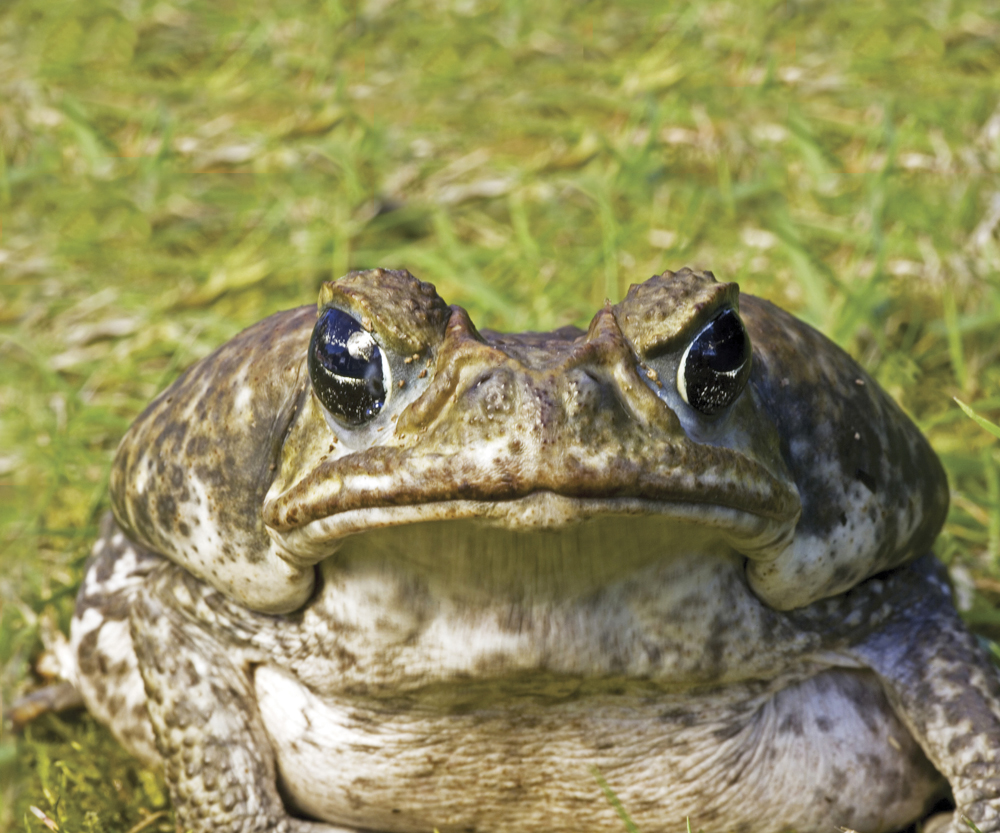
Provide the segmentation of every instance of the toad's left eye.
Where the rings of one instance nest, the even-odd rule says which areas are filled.
[[[726,309],[714,318],[696,335],[683,354],[677,372],[677,389],[684,401],[696,410],[706,415],[712,415],[731,405],[738,397],[747,383],[751,367],[751,345],[749,337],[738,314],[733,309]]]
[[[308,352],[308,368],[314,391],[330,415],[340,422],[352,426],[359,426],[373,419],[380,411],[386,400],[386,389],[382,355],[371,334],[350,315],[336,308],[329,308],[321,314],[314,329]]]

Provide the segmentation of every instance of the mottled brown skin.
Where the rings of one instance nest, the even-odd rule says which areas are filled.
[[[72,676],[88,705],[140,758],[163,765],[181,825],[194,830],[572,831],[617,824],[590,772],[597,765],[645,833],[681,829],[685,818],[704,830],[890,830],[911,823],[951,787],[959,809],[986,833],[1000,829],[1000,692],[993,667],[957,618],[940,566],[927,554],[947,510],[947,485],[938,459],[906,416],[847,355],[795,318],[704,273],[669,272],[632,287],[622,303],[599,310],[588,329],[510,335],[476,330],[467,314],[406,273],[374,269],[323,286],[319,307],[346,311],[370,332],[385,356],[390,395],[376,419],[350,427],[328,415],[312,390],[305,354],[317,313],[309,307],[278,314],[246,331],[183,375],[140,416],[120,447],[111,479],[114,511],[91,560],[72,629]],[[732,404],[709,418],[688,405],[674,381],[687,344],[721,309],[739,310],[754,349],[749,382]]]

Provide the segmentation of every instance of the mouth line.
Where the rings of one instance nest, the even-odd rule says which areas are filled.
[[[288,560],[302,564],[311,564],[331,553],[344,539],[378,530],[438,522],[467,522],[528,535],[543,535],[590,522],[616,518],[659,519],[667,523],[715,533],[735,550],[754,560],[770,561],[786,547],[794,532],[797,514],[789,518],[773,518],[746,509],[708,502],[697,502],[683,499],[663,500],[625,496],[592,498],[563,495],[550,490],[538,489],[524,496],[505,500],[458,499],[369,506],[342,510],[288,529],[279,529],[267,524],[267,532]]]
[[[277,478],[263,504],[263,523],[279,536],[345,514],[366,510],[377,512],[435,506],[474,506],[477,515],[507,514],[503,506],[525,506],[549,496],[580,508],[589,514],[606,512],[617,506],[654,507],[659,504],[712,507],[755,516],[774,524],[795,524],[801,508],[794,484],[762,465],[726,448],[704,447],[698,453],[709,461],[693,470],[688,459],[675,450],[676,458],[665,457],[655,468],[631,455],[562,455],[558,459],[490,458],[480,455],[415,454],[399,448],[374,449],[321,463],[293,482]]]

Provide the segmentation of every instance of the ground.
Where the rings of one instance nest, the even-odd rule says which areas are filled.
[[[968,621],[986,638],[1000,634],[1000,451],[997,440],[961,412],[954,396],[995,422],[1000,412],[1000,90],[1000,4],[996,0],[916,2],[648,2],[530,3],[514,0],[210,2],[206,0],[8,0],[0,8],[0,688],[4,704],[41,680],[35,667],[46,628],[66,628],[84,560],[106,506],[106,477],[117,441],[147,400],[185,366],[271,311],[314,301],[319,283],[357,267],[406,267],[470,310],[481,327],[543,329],[586,321],[603,302],[664,268],[704,267],[798,313],[854,353],[920,424],[945,462],[953,488],[952,511],[936,551],[949,564]],[[0,830],[44,831],[41,814],[64,830],[172,830],[161,782],[135,765],[88,717],[70,712],[0,738]]]

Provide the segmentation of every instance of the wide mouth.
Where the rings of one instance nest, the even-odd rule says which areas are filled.
[[[472,573],[481,568],[477,564],[508,562],[523,569],[549,569],[544,563],[563,565],[555,572],[570,573],[574,557],[580,570],[588,563],[606,563],[612,572],[622,570],[626,561],[636,567],[669,553],[721,547],[755,560],[771,560],[790,544],[798,516],[775,518],[717,504],[632,498],[575,498],[541,490],[518,499],[502,501],[452,500],[410,505],[364,507],[335,513],[287,530],[267,529],[285,560],[303,566],[313,564],[333,554],[349,539],[353,547],[375,547],[381,533],[389,529],[400,552],[430,552],[435,563],[467,562]]]
[[[319,462],[297,477],[277,477],[265,499],[262,512],[265,525],[276,540],[328,541],[376,526],[432,520],[476,517],[510,526],[555,526],[601,514],[673,514],[706,519],[741,518],[722,522],[725,527],[795,526],[801,507],[794,484],[765,465],[730,448],[711,446],[688,447],[674,442],[648,439],[646,451],[607,449],[598,454],[581,447],[573,453],[541,456],[511,455],[504,443],[446,454],[393,447],[378,447]],[[645,454],[658,461],[649,467]]]

